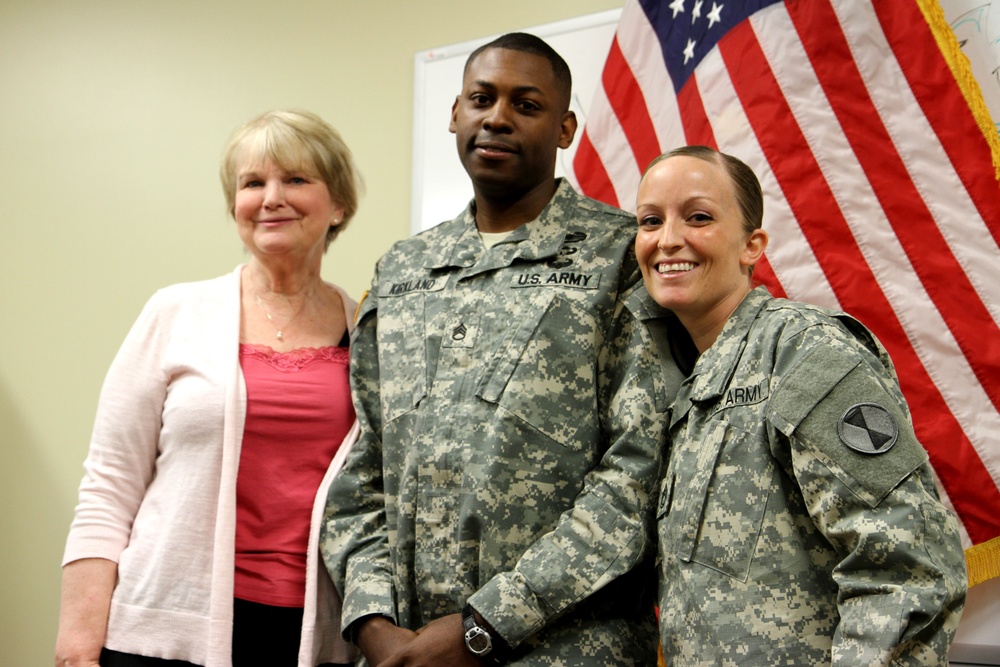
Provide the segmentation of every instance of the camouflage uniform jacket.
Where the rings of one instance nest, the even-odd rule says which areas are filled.
[[[461,611],[467,600],[515,650],[515,665],[649,664],[656,658],[654,542],[653,509],[661,467],[667,397],[652,347],[632,339],[645,331],[623,305],[624,291],[640,282],[633,249],[634,218],[577,194],[564,181],[539,218],[518,228],[504,241],[486,250],[475,226],[473,204],[458,218],[395,245],[379,262],[370,292],[361,305],[352,345],[352,385],[362,433],[330,492],[322,546],[327,565],[344,599],[343,627],[370,613],[384,615],[413,630],[436,618]]]
[[[914,436],[906,404],[886,351],[862,324],[844,314],[777,299],[758,287],[736,309],[713,346],[701,355],[670,409],[671,452],[658,503],[661,637],[668,663],[678,667],[693,665],[944,665],[965,599],[966,572],[956,519],[939,501],[926,453]]]

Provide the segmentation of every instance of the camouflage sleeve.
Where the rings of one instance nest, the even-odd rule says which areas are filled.
[[[356,412],[361,428],[359,439],[352,448],[341,471],[331,484],[321,529],[320,546],[325,565],[343,601],[341,629],[346,640],[354,630],[350,625],[361,617],[374,614],[396,619],[388,543],[382,470],[381,415],[379,393],[379,367],[376,338],[377,328],[377,273],[371,289],[359,306],[356,325],[351,342],[351,383]]]
[[[903,397],[888,368],[850,336],[835,334],[809,341],[807,333],[789,345],[795,364],[772,393],[769,417],[776,441],[785,443],[793,474],[799,485],[811,520],[835,549],[839,562],[829,564],[838,588],[839,623],[833,635],[832,665],[944,665],[965,602],[966,572],[956,519],[938,499],[924,449],[916,439]]]
[[[470,603],[513,647],[643,560],[655,545],[651,501],[661,462],[664,427],[661,419],[666,406],[661,392],[657,396],[653,384],[659,370],[653,348],[642,341],[643,328],[619,302],[613,327],[598,358],[597,408],[600,412],[605,442],[596,446],[603,454],[599,464],[586,475],[572,507],[563,513],[555,528],[531,545],[512,570],[498,574],[470,598]]]

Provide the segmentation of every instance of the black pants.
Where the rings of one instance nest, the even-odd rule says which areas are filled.
[[[123,653],[104,648],[100,657],[100,663],[101,667],[199,667],[186,661],[161,659]]]
[[[234,604],[233,639],[233,667],[258,667],[263,664],[272,667],[296,667],[303,613],[301,608],[276,607],[235,599]],[[100,661],[101,667],[199,667],[189,662],[132,655],[104,649]],[[330,664],[319,667],[337,667]]]

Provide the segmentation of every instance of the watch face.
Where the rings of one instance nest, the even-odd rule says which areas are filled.
[[[492,644],[490,635],[480,627],[476,626],[469,629],[465,635],[466,644],[470,651],[477,655],[486,655],[492,648]]]

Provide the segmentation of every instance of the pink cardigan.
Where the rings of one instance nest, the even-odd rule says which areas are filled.
[[[240,268],[213,280],[175,285],[159,290],[148,302],[113,360],[102,389],[78,502],[62,563],[98,556],[118,563],[118,583],[113,594],[105,646],[115,650],[189,662],[210,667],[230,667],[231,657],[235,517],[235,487],[246,408],[246,391],[239,365]],[[339,470],[359,431],[355,423],[328,469],[314,501],[307,558],[306,592],[299,667],[311,667],[324,662],[352,662],[357,651],[340,638],[340,601],[319,555],[318,537],[329,484]],[[354,303],[339,287],[349,327],[353,328]]]

